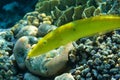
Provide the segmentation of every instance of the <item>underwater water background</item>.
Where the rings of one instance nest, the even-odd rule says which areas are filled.
[[[103,34],[99,34],[88,37],[81,38],[67,46],[56,48],[58,49],[52,50],[40,56],[38,56],[34,58],[27,59],[27,55],[30,50],[34,47],[37,42],[47,34],[60,26],[73,21],[80,19],[88,18],[99,15],[115,15],[120,16],[120,0],[0,0],[0,80],[102,80],[120,80],[120,31],[119,29]],[[65,53],[69,55],[65,55],[62,53]],[[64,51],[64,47],[67,49],[65,50]],[[53,41],[54,43],[54,38]]]
[[[3,28],[4,29],[12,27],[15,23],[19,21],[25,14],[26,13],[34,10],[35,7],[33,6],[36,4],[37,0],[30,0],[32,1],[27,0],[23,1],[25,0],[0,0],[0,28],[2,29]]]

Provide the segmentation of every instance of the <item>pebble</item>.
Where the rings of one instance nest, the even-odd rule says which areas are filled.
[[[80,66],[75,69],[78,70],[82,71],[84,68],[84,66]]]
[[[92,77],[91,76],[91,73],[89,71],[86,76],[88,78]]]
[[[39,19],[34,19],[32,23],[32,25],[37,26],[35,27],[39,26],[40,22],[39,23]]]
[[[103,74],[103,79],[109,79],[110,75],[108,74]]]
[[[65,73],[56,77],[55,78],[54,80],[75,80],[71,74],[69,73]]]
[[[13,50],[14,55],[18,65],[21,69],[25,69],[25,60],[28,52],[31,48],[32,46],[31,45],[36,43],[36,38],[32,36],[24,36],[20,38],[19,38],[16,43]],[[32,40],[33,40],[33,41],[32,42]],[[34,40],[35,40],[35,41],[34,42]],[[31,42],[33,43],[30,43]]]
[[[93,64],[93,60],[89,60],[88,59],[87,64],[92,67],[94,63]]]
[[[98,75],[98,71],[94,69],[92,69],[92,73],[96,78]]]
[[[86,78],[86,80],[93,80],[93,78],[91,76],[90,78]]]
[[[47,33],[55,29],[56,29],[56,27],[48,24],[46,23],[41,24],[38,28],[38,35],[41,37],[45,36]]]
[[[30,73],[25,73],[24,76],[24,80],[40,80],[40,78]]]
[[[104,65],[105,69],[110,69],[111,65],[107,63],[107,64]]]
[[[38,32],[38,28],[32,25],[28,25],[24,27],[17,33],[16,37],[19,38],[23,36],[36,36]]]
[[[51,21],[43,21],[44,24],[52,24]]]
[[[76,57],[73,53],[70,53],[69,56],[70,61],[73,63],[75,62],[77,58]]]
[[[75,75],[78,75],[82,72],[80,70],[76,70],[75,73]]]
[[[81,75],[77,75],[75,78],[76,80],[80,80],[81,79]]]
[[[90,68],[87,68],[81,71],[82,76],[85,76],[90,70]]]
[[[103,79],[103,76],[100,74],[96,75],[98,76],[94,76],[99,80]]]
[[[108,59],[108,63],[112,66],[115,66],[115,61],[112,59]]]
[[[81,77],[81,80],[87,80],[85,78]]]
[[[47,16],[45,15],[47,14],[43,13],[39,15],[44,18]]]
[[[118,80],[119,78],[120,80],[120,72],[119,74],[117,74],[113,77]]]
[[[103,62],[98,58],[95,58],[94,63],[95,65],[99,65]]]
[[[113,74],[117,74],[119,70],[117,69],[119,68],[112,68],[111,70],[110,68],[110,73]]]
[[[93,55],[97,52],[95,50],[91,50],[90,54]]]
[[[95,55],[94,53],[94,57],[97,58],[101,58],[102,56],[98,51]]]
[[[48,62],[54,58],[58,53],[58,51],[54,50],[52,50],[50,51],[45,54],[41,55],[37,57],[29,58],[31,59],[26,59],[25,62],[27,69],[31,72],[37,75],[46,77],[54,75],[56,73],[58,73],[57,70],[52,70],[46,69],[48,68],[44,66],[48,63],[46,62]],[[57,67],[53,65],[54,66],[50,66],[53,68],[54,67]],[[53,71],[51,72],[48,71]],[[53,62],[53,64],[54,64],[54,63]],[[60,65],[59,64],[59,66],[60,66]]]

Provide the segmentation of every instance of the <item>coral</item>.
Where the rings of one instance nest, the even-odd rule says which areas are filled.
[[[64,0],[66,1],[60,0],[45,0],[43,1],[39,0],[37,4],[36,5],[36,6],[35,10],[41,13],[41,12],[45,12],[45,13],[50,15],[51,14],[54,20],[54,24],[58,26],[59,26],[66,23],[71,21],[76,20],[87,17],[98,15],[102,13],[104,14],[105,12],[105,14],[109,12],[112,8],[113,7],[109,5],[113,5],[113,6],[117,4],[115,3],[116,1],[109,0],[109,1],[93,0],[84,0],[86,1],[78,0]]]
[[[0,52],[1,50],[0,54],[4,55],[8,54],[6,55],[11,55],[12,54],[13,42],[12,44],[13,38],[14,40],[13,33],[9,30],[4,30],[6,31],[1,30],[0,35]]]

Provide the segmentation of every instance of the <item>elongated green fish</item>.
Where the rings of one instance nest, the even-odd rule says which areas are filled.
[[[39,41],[33,49],[31,49],[27,56],[28,58],[37,56],[41,54],[43,54],[49,51],[50,50],[54,49],[62,45],[64,45],[68,43],[76,40],[80,38],[96,34],[97,33],[109,31],[120,27],[120,17],[116,16],[106,15],[107,16],[103,15],[105,16],[97,16],[85,19],[77,20],[66,24],[61,26],[55,30],[50,32],[51,33],[49,33],[44,37],[40,40]]]

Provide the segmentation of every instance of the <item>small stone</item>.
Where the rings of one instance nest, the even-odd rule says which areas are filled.
[[[98,51],[95,55],[94,53],[94,57],[97,58],[101,58],[102,57],[100,53]]]
[[[111,66],[115,66],[115,61],[111,59],[109,59],[108,62]]]
[[[120,64],[116,64],[115,67],[118,68],[120,67]]]
[[[104,77],[100,74],[97,74],[99,75],[94,77],[97,77],[98,80],[102,80],[103,78]]]
[[[23,36],[36,36],[38,32],[38,31],[37,27],[36,27],[32,25],[28,25],[26,26],[19,31],[16,36],[18,38],[22,37]]]
[[[79,76],[78,74],[75,78],[76,80],[80,80],[81,78],[80,74]]]
[[[51,24],[51,21],[43,21],[43,23],[47,24]]]
[[[87,69],[82,70],[82,72],[81,72],[84,77],[90,70],[90,68],[85,68]]]
[[[27,21],[28,25],[31,25],[35,17],[33,16],[27,16]]]
[[[93,60],[88,60],[87,64],[90,66],[93,66]]]
[[[47,14],[43,13],[39,15],[44,18],[47,16],[45,15]]]
[[[70,55],[69,53],[69,58],[71,62],[75,62],[76,61],[76,57],[72,52]]]
[[[105,70],[105,66],[104,69],[102,71],[103,74],[108,74],[108,70],[106,68]]]
[[[104,67],[106,69],[110,69],[111,65],[110,67],[110,64],[105,64]]]
[[[80,80],[87,80],[83,77],[82,76]]]
[[[95,50],[91,50],[90,54],[93,55],[97,52]]]
[[[118,57],[120,57],[120,52],[118,52]]]
[[[91,77],[91,73],[89,73],[91,72],[87,73],[86,77],[89,78]]]
[[[110,73],[114,74],[118,73],[119,69],[118,71],[118,68],[112,68],[111,70],[110,68]]]
[[[96,58],[94,61],[95,65],[99,65],[103,62],[98,58]]]
[[[47,17],[49,20],[49,21],[53,22],[53,20],[51,16],[47,16]]]
[[[54,80],[75,80],[73,76],[69,73],[65,73],[56,77],[55,78]]]
[[[43,17],[43,21],[49,21],[49,18],[45,17],[44,19]]]
[[[38,16],[39,22],[43,22],[43,18],[42,18],[41,14],[38,14]]]
[[[32,23],[34,26],[38,27],[40,23],[39,24],[39,19],[34,19]]]
[[[113,76],[111,79],[112,80],[116,80]]]
[[[75,73],[75,75],[79,75],[81,73],[80,70],[76,70]]]
[[[67,68],[67,65],[66,65],[68,61],[68,54],[67,50],[71,50],[67,48],[69,47],[64,48],[63,46],[59,48],[58,49],[49,51],[46,53],[42,55],[35,57],[30,58],[25,60],[25,64],[28,70],[33,73],[40,76],[47,77],[48,77],[59,74],[59,72],[65,71],[63,70]],[[72,45],[71,49],[73,47]]]
[[[79,66],[81,67],[77,67],[76,69],[82,71],[84,68],[84,66]]]
[[[103,74],[103,79],[104,79],[108,80],[110,76],[109,74]]]
[[[28,52],[31,48],[31,45],[36,43],[36,40],[35,42],[33,38],[35,37],[31,36],[24,36],[20,38],[19,38],[16,43],[13,50],[13,53],[15,57],[16,61],[18,65],[21,69],[25,69],[25,63],[24,63]]]
[[[118,79],[116,80],[120,79],[120,73],[118,75],[117,73],[114,77],[116,78],[114,79]]]
[[[93,80],[93,78],[91,76],[90,78],[86,78],[86,80]]]
[[[38,27],[38,35],[40,36],[44,36],[49,32],[55,29],[57,27],[44,23],[42,24]]]
[[[119,65],[120,63],[120,58],[117,59],[118,63]]]
[[[97,70],[93,69],[92,68],[92,73],[96,78],[98,74]]]
[[[89,53],[92,49],[94,47],[90,46],[86,46],[88,47],[84,50]]]
[[[25,73],[24,78],[24,80],[40,80],[40,78],[30,73]]]
[[[107,56],[109,57],[107,58],[111,58],[115,55],[113,54]]]

